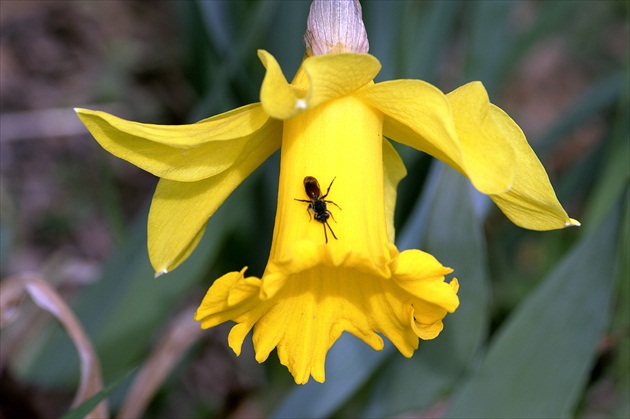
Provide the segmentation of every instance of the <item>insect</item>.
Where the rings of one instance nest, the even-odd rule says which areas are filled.
[[[316,178],[311,176],[306,176],[303,181],[305,191],[309,199],[307,200],[294,198],[294,200],[308,203],[307,211],[309,215],[309,220],[313,218],[323,224],[326,243],[328,242],[326,227],[328,227],[334,238],[337,239],[335,234],[328,222],[329,218],[335,219],[326,204],[332,204],[341,210],[341,209],[337,204],[332,201],[324,199],[328,196],[331,187],[336,177],[331,182],[327,189],[326,194],[321,195],[320,187]],[[311,217],[311,211],[313,214]]]

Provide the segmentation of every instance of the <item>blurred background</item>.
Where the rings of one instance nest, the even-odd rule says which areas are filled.
[[[472,191],[467,180],[416,151],[397,146],[410,173],[400,184],[396,216],[397,246],[423,248],[454,269],[461,284],[462,307],[446,319],[445,330],[435,341],[423,342],[414,357],[407,360],[389,346],[377,353],[345,333],[327,357],[327,381],[298,387],[274,354],[261,366],[255,362],[249,337],[240,358],[227,347],[228,324],[200,333],[190,316],[215,278],[248,265],[250,274],[261,276],[268,256],[274,219],[279,157],[274,155],[239,187],[210,221],[204,238],[189,260],[173,272],[154,280],[146,249],[147,208],[158,179],[104,152],[74,115],[74,106],[103,110],[131,120],[163,124],[188,123],[257,101],[264,72],[255,51],[263,48],[275,56],[290,81],[305,53],[301,40],[310,3],[305,1],[1,1],[0,6],[0,278],[31,272],[41,274],[71,306],[95,346],[102,368],[112,415],[122,410],[139,369],[152,357],[165,356],[149,370],[165,370],[147,380],[157,388],[137,410],[143,417],[507,417],[630,417],[630,295],[628,187],[630,159],[629,5],[628,1],[362,1],[371,52],[384,66],[376,81],[404,78],[424,79],[446,92],[472,80],[482,80],[492,100],[519,124],[547,170],[560,202],[583,227],[549,232],[526,231],[510,223],[490,201]],[[67,412],[78,385],[79,359],[70,339],[56,321],[25,298],[14,321],[1,331],[0,417],[56,418]]]

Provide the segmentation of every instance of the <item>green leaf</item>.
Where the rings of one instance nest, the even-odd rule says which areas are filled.
[[[585,226],[598,224],[606,214],[607,209],[626,186],[630,177],[630,167],[628,163],[628,156],[630,156],[630,127],[628,123],[628,115],[630,111],[630,94],[628,93],[630,76],[630,69],[625,67],[623,87],[619,86],[622,92],[614,118],[611,123],[610,139],[606,138],[604,143],[606,155],[604,161],[601,165],[601,172],[597,178],[597,182],[587,205],[583,219]]]
[[[589,88],[583,93],[564,110],[561,115],[547,131],[536,142],[535,150],[538,155],[544,158],[555,147],[569,135],[574,130],[588,120],[595,117],[605,110],[615,105],[624,89],[624,78],[628,76],[621,71],[603,77],[596,81],[590,84]]]
[[[630,254],[630,206],[630,195],[626,195],[626,208],[624,220],[620,230],[619,251],[620,258],[617,273],[617,287],[615,291],[617,302],[616,310],[611,323],[611,334],[618,339],[617,348],[614,352],[614,358],[609,367],[611,371],[602,381],[611,376],[616,385],[617,399],[614,404],[610,417],[630,417],[630,356],[630,336],[628,332],[630,328],[630,284],[630,258],[626,255]]]
[[[482,80],[487,90],[492,97],[500,81],[500,71],[505,60],[515,41],[515,36],[510,23],[509,14],[517,3],[513,1],[478,1],[465,4],[470,8],[465,22],[470,25],[470,45],[468,51],[467,73],[471,80]]]
[[[265,39],[273,23],[274,14],[281,4],[276,2],[259,2],[248,5],[243,2],[197,2],[209,40],[215,48],[211,50],[221,58],[208,65],[215,71],[208,73],[207,88],[202,98],[192,113],[192,120],[199,120],[209,115],[243,105],[231,88],[243,91],[248,98],[245,102],[255,102],[257,98],[261,79],[255,79],[251,77],[251,72],[242,64],[258,60],[255,52],[257,48],[262,46],[261,41]],[[217,20],[228,23],[220,25],[220,30],[215,30]],[[236,27],[233,31],[238,32],[231,36],[228,32],[228,27]],[[262,77],[264,69],[257,62],[257,68]],[[196,53],[204,54],[203,50]],[[250,96],[252,92],[256,93]]]
[[[116,389],[120,386],[135,372],[137,368],[133,368],[118,379],[109,384],[108,386],[80,405],[64,414],[61,419],[82,418],[88,415],[98,404],[112,393]]]
[[[399,24],[403,15],[404,2],[384,2],[377,1],[373,2],[363,2],[362,6],[363,18],[370,44],[369,53],[377,57],[382,64],[384,64],[375,81],[391,80],[395,78],[394,68],[397,61],[401,54],[401,48],[392,48],[393,45],[398,45],[399,32],[395,29]]]
[[[411,78],[424,80],[433,83],[439,80],[440,68],[435,63],[446,50],[462,3],[458,1],[414,2],[403,3],[403,12],[398,22],[392,22],[388,29],[396,26],[400,28],[401,35],[399,41],[392,40],[389,45],[399,45],[398,49],[406,53],[398,54],[399,60],[403,63],[395,78]]]
[[[616,206],[598,229],[592,230],[556,267],[533,293],[521,304],[498,332],[478,370],[465,382],[453,397],[447,417],[562,417],[571,416],[596,354],[598,343],[609,321],[616,257],[616,246],[620,223],[620,206]]]

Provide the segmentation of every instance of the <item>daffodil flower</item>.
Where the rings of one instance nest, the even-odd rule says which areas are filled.
[[[398,80],[374,84],[373,80],[381,68],[379,61],[367,53],[367,39],[360,37],[317,41],[317,24],[325,26],[313,3],[306,42],[310,52],[290,84],[272,55],[262,50],[257,53],[266,69],[259,102],[188,125],[164,126],[127,121],[102,112],[77,108],[78,116],[100,144],[108,151],[160,177],[148,216],[148,247],[151,263],[158,274],[173,270],[189,256],[203,234],[208,220],[225,199],[251,172],[280,147],[281,161],[276,218],[268,264],[261,278],[246,275],[245,270],[227,273],[213,282],[194,317],[206,329],[228,321],[235,322],[227,341],[238,356],[244,339],[252,329],[257,362],[264,362],[275,347],[281,363],[288,367],[297,383],[306,383],[311,377],[323,383],[326,353],[345,330],[379,351],[384,345],[381,335],[389,339],[404,356],[410,357],[422,339],[433,339],[442,331],[445,314],[454,312],[459,305],[457,280],[444,281],[452,269],[442,266],[433,256],[420,250],[397,251],[393,221],[397,185],[407,171],[388,138],[439,158],[468,178],[477,189],[490,197],[516,225],[540,231],[580,224],[568,216],[556,198],[545,171],[514,120],[490,102],[481,82],[469,83],[446,95],[434,86],[419,80]],[[313,206],[307,203],[323,194],[334,178],[326,199],[334,234],[325,240],[324,225],[313,218]],[[307,196],[303,181],[308,175],[318,180],[321,188],[317,196]],[[356,2],[347,15],[356,14]]]

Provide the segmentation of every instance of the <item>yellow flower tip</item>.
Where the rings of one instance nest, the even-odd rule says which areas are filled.
[[[91,109],[79,108],[73,108],[73,109],[77,115],[77,117],[81,119],[83,121],[86,116],[93,115],[95,111],[89,110]]]
[[[565,222],[565,226],[568,227],[574,226],[578,227],[581,226],[581,223],[577,220],[570,218],[568,222]]]
[[[236,356],[240,356],[243,342],[250,329],[246,324],[238,324],[231,329],[228,336],[228,346],[232,349]]]
[[[156,279],[161,276],[168,273],[168,270],[166,269],[162,269],[164,270],[156,271],[153,278],[157,278]]]
[[[453,290],[454,293],[457,294],[459,289],[459,283],[457,279],[458,278],[453,278],[450,282],[449,284]],[[454,309],[453,311],[450,312],[454,312]]]
[[[307,55],[313,56],[344,52],[367,53],[369,49],[369,44],[366,31],[363,23],[361,6],[358,0],[314,0],[311,5],[307,22],[307,28],[303,40],[307,50]]]
[[[100,112],[84,108],[75,107],[73,109],[78,116],[80,117],[83,115],[90,115]]]
[[[279,64],[273,56],[266,51],[262,49],[258,51],[258,56],[266,70],[266,73],[261,87],[260,98],[262,106],[266,114],[276,119],[283,120],[292,117],[307,107],[307,102],[301,98],[301,92],[289,84],[286,79]]]
[[[77,107],[73,108],[73,109],[78,116],[85,115],[87,114],[88,115],[97,113],[99,111],[96,111],[89,109]]]

